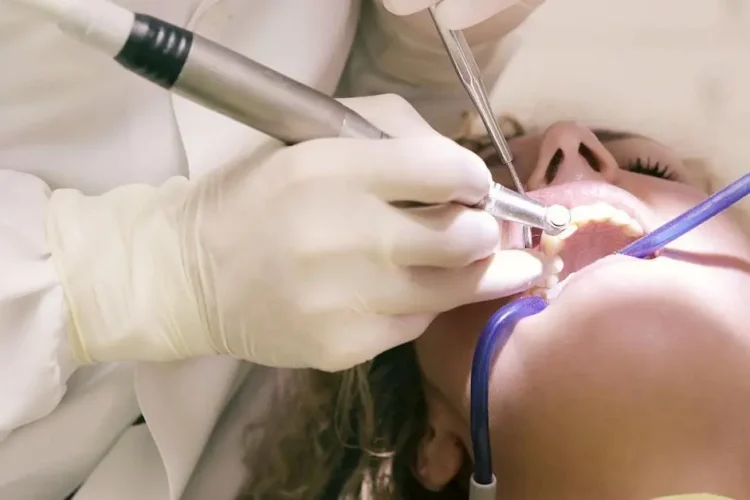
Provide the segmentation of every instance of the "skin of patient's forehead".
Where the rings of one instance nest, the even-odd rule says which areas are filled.
[[[537,315],[521,322],[492,368],[490,390],[490,420],[494,463],[506,498],[565,498],[562,492],[611,495],[614,488],[628,498],[645,498],[676,493],[659,488],[677,485],[686,492],[704,490],[713,484],[717,493],[731,493],[734,498],[750,498],[750,487],[744,492],[721,492],[721,484],[750,484],[750,343],[748,295],[750,288],[750,244],[729,216],[723,215],[697,229],[672,245],[686,253],[643,270],[643,261],[625,262],[606,273],[588,275],[586,282],[560,297],[561,303],[542,320]],[[503,304],[503,300],[462,307],[440,316],[415,344],[425,384],[460,416],[455,432],[469,451],[469,373],[476,340],[488,317]],[[662,222],[690,208],[701,199],[694,189],[676,182],[625,172],[617,185],[642,199]],[[539,136],[510,141],[527,178],[539,146]],[[629,152],[622,141],[605,145],[619,155],[640,154],[638,148],[664,148],[644,139],[630,139]]]

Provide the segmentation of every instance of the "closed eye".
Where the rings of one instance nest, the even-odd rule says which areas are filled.
[[[670,171],[668,166],[657,161],[653,162],[648,158],[644,159],[638,158],[629,162],[625,165],[620,167],[634,173],[655,177],[667,180],[675,180],[675,178]]]

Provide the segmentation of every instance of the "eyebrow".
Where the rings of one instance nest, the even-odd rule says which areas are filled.
[[[601,143],[613,142],[614,141],[642,137],[640,135],[628,132],[619,131],[615,131],[607,129],[592,129],[592,132],[597,138]]]

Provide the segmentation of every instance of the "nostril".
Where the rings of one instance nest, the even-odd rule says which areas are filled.
[[[551,184],[557,175],[560,166],[564,158],[564,154],[562,150],[558,148],[551,159],[548,165],[545,175],[545,179],[547,184]]]
[[[597,172],[601,172],[601,165],[599,160],[593,151],[589,148],[583,143],[580,143],[578,153],[584,158],[591,168]]]

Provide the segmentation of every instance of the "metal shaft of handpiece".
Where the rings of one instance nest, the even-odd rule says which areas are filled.
[[[379,139],[386,137],[385,133],[375,127],[359,115],[334,99],[209,40],[195,35],[190,56],[172,89],[177,93],[198,101],[204,105],[290,144],[321,138],[347,137]]]
[[[481,77],[481,73],[469,46],[462,32],[444,29],[437,19],[434,8],[429,8],[430,14],[455,70],[460,80],[477,111],[487,131],[490,138],[502,161],[507,167],[516,191],[522,195],[526,192],[512,163],[513,159],[510,149],[496,121],[487,92]],[[524,243],[527,248],[531,246],[531,233],[529,227],[524,227]]]
[[[483,209],[499,219],[505,220],[522,224],[525,229],[529,229],[532,227],[540,229],[546,232],[550,230],[549,223],[547,220],[547,215],[548,207],[522,194],[498,184],[494,184]]]
[[[215,111],[290,144],[321,138],[348,137],[380,139],[388,136],[355,112],[336,100],[236,52],[190,31],[145,14],[136,14],[130,38],[115,59],[122,65],[161,86]]]

